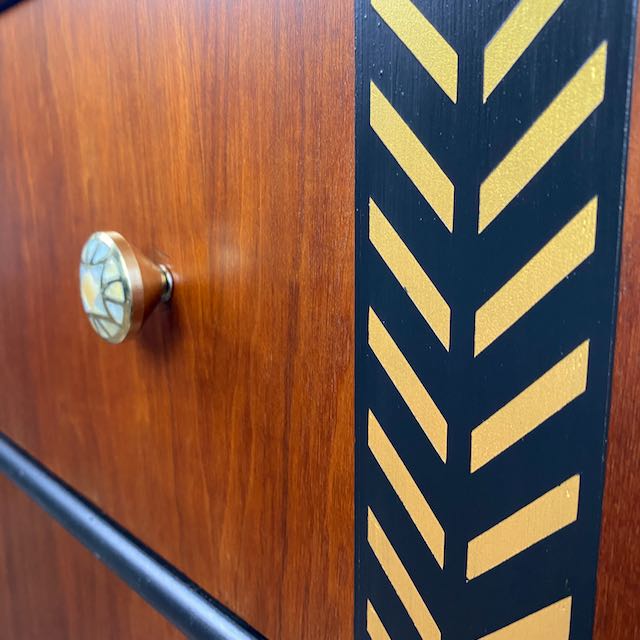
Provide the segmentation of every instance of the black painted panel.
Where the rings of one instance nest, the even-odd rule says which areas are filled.
[[[433,0],[357,0],[356,213],[357,235],[356,296],[356,638],[366,638],[368,601],[391,638],[409,638],[434,637],[475,640],[513,623],[526,635],[526,624],[550,624],[549,638],[589,639],[592,632],[618,270],[635,8],[633,0],[541,0],[509,1]],[[509,445],[472,472],[472,432],[511,401],[512,412],[482,429],[492,447],[503,440]],[[443,568],[429,544],[416,524],[426,513],[404,479],[408,473],[442,529],[444,540]],[[368,332],[371,308],[419,381],[418,387],[397,359]],[[382,463],[369,446],[371,411],[396,453]],[[368,541],[370,508],[394,550],[375,553]],[[438,448],[438,425],[424,393],[431,397],[446,424],[446,455]],[[454,189],[453,230],[448,230],[445,200],[442,173]],[[484,101],[483,83],[502,62],[508,69]],[[394,231],[382,233],[371,223],[371,198]],[[449,344],[437,324],[443,301],[450,311]],[[418,606],[395,569],[398,559],[418,593]],[[485,227],[492,200],[511,192]],[[501,550],[508,556],[493,567],[488,556]],[[490,529],[510,517],[500,537]],[[380,111],[380,97],[379,92],[395,112]],[[477,574],[474,562],[488,562]],[[502,321],[505,330],[490,333]]]

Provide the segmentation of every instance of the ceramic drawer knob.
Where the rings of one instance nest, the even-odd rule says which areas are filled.
[[[107,342],[117,344],[139,331],[146,319],[159,303],[169,301],[173,290],[173,279],[168,267],[154,263],[132,246],[121,234],[111,231],[100,231],[91,235],[82,249],[79,274],[82,305],[89,321],[96,333]]]

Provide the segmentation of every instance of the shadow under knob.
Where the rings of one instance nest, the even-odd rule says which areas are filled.
[[[111,231],[100,231],[91,235],[82,249],[80,265],[80,289],[83,308],[93,328],[100,337],[111,343],[117,344],[139,331],[145,320],[160,302],[166,302],[171,298],[173,287],[173,278],[168,268],[154,263],[136,249],[119,233]]]

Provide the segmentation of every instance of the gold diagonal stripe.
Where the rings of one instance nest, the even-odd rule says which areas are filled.
[[[372,128],[403,170],[451,233],[453,229],[454,203],[454,186],[435,160],[375,84],[371,81],[370,123]]]
[[[482,637],[480,640],[569,640],[571,619],[572,597],[567,597],[545,608],[527,616],[501,629]]]
[[[447,447],[447,423],[444,417],[415,373],[371,307],[370,309],[368,326],[369,334],[369,344],[373,352],[388,375],[429,440],[442,460],[446,463]]]
[[[453,102],[457,102],[458,66],[458,56],[456,52],[436,29],[416,7],[410,0],[372,0],[372,6],[378,14],[387,24]]]
[[[380,255],[413,302],[445,348],[449,350],[451,312],[450,308],[438,290],[400,237],[374,201],[370,199],[369,203],[370,219],[370,240]]]
[[[498,338],[593,253],[595,248],[598,199],[595,197],[546,245],[515,275],[484,304],[475,314],[475,327],[474,352],[476,356]]]
[[[571,478],[521,509],[470,541],[467,550],[467,578],[470,580],[490,570],[520,553],[533,545],[572,523],[577,519],[580,478],[578,474]]]
[[[484,58],[484,85],[483,98],[484,102],[507,74],[565,0],[521,0],[491,40],[485,49]]]
[[[441,639],[441,633],[433,617],[387,537],[370,507],[368,513],[368,542],[377,559],[417,630],[423,640],[437,640]]]
[[[441,569],[444,565],[445,532],[437,518],[373,413],[369,410],[368,421],[368,445],[386,477],[410,516]]]
[[[372,640],[391,640],[391,639],[371,602],[367,600],[367,632]]]
[[[589,350],[589,341],[587,340],[489,418],[473,430],[471,437],[471,472],[474,472],[502,453],[580,395],[586,390]]]
[[[489,225],[535,176],[598,106],[604,100],[607,51],[607,45],[605,41],[595,52],[537,120],[482,184],[480,191],[479,234]]]

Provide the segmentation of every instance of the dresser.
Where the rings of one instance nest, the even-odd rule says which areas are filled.
[[[436,640],[629,640],[640,637],[639,575],[640,337],[635,325],[640,294],[640,187],[640,85],[634,83],[636,3],[631,0],[25,0],[0,4],[0,629],[0,640],[196,638],[299,640]]]

